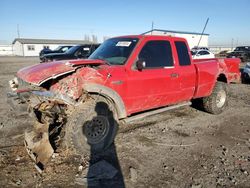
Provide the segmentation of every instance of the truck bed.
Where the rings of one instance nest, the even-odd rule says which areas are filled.
[[[224,68],[225,70],[225,74],[227,70],[228,83],[240,83],[241,81],[240,63],[242,61],[238,58],[214,58],[210,59],[194,59],[193,62],[194,64],[198,64],[206,62],[212,62],[217,61],[218,64],[220,68]]]

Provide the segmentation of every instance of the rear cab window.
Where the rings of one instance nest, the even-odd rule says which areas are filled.
[[[147,42],[141,50],[138,57],[142,60],[145,61],[146,67],[145,65],[145,69],[159,68],[172,67],[174,66],[173,60],[172,53],[171,45],[169,41],[160,41],[154,40],[156,41],[151,41]]]
[[[185,42],[183,41],[175,41],[175,45],[177,52],[179,63],[180,66],[187,66],[191,65],[191,62],[189,54],[188,48]]]

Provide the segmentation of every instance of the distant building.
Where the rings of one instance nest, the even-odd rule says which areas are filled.
[[[45,39],[32,39],[16,38],[13,42],[13,55],[20,56],[39,56],[39,52],[46,47],[51,49],[52,50],[53,50],[59,46],[64,45],[69,45],[86,44],[90,44],[91,42],[83,40],[63,40]]]
[[[9,56],[13,55],[13,52],[12,45],[0,45],[0,56]]]
[[[166,30],[156,29],[154,29],[147,32],[143,33],[143,35],[163,35],[170,36],[181,37],[186,39],[190,47],[191,48],[192,48],[198,45],[200,38],[201,38],[201,40],[199,46],[206,47],[208,47],[208,40],[209,34],[205,34],[193,32],[178,31]],[[201,37],[201,34],[202,35],[202,39]]]

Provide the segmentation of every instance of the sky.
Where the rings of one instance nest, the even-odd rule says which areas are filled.
[[[0,0],[0,44],[6,43],[10,43],[18,36],[17,31],[17,24],[19,28],[20,37],[25,38],[68,39],[84,39],[84,35],[96,35],[101,43],[104,36],[110,37],[114,36],[134,34],[140,34],[151,29],[152,22],[154,22],[154,29],[160,29],[195,32],[201,32],[208,17],[209,21],[205,33],[210,34],[209,41],[210,45],[241,45],[250,45],[250,0],[140,0],[79,0],[43,0],[39,1],[31,0]]]

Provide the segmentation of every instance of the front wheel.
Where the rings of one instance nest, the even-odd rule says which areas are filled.
[[[117,130],[118,124],[116,120],[116,116],[113,107],[109,102],[109,101],[104,98],[100,96],[96,96],[96,97],[89,99],[81,105],[78,108],[72,115],[66,125],[66,130],[65,137],[67,145],[74,149],[76,153],[82,155],[87,156],[94,153],[100,153],[104,151],[113,143]]]
[[[228,88],[227,83],[221,82],[217,82],[214,87],[213,91],[211,95],[202,99],[204,110],[212,114],[219,114],[221,113],[227,108],[228,104]]]

